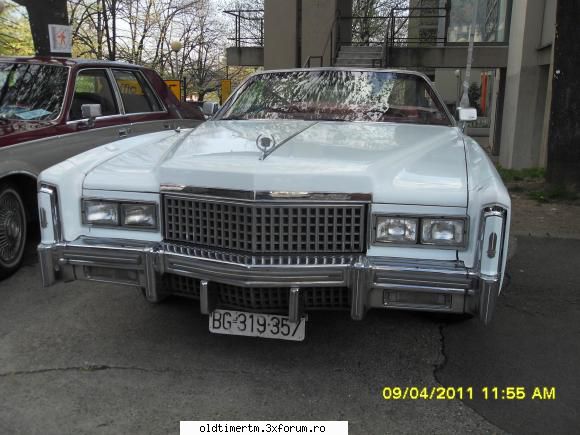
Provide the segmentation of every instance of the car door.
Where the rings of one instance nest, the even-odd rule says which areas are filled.
[[[57,133],[51,136],[25,142],[3,148],[0,165],[0,176],[8,172],[24,172],[35,175],[45,169],[70,157],[95,147],[126,137],[130,132],[130,122],[128,117],[122,113],[120,99],[114,88],[112,75],[109,69],[104,67],[79,68],[68,81],[67,94],[63,108],[62,122],[55,127]],[[88,119],[82,119],[81,108],[82,104],[101,104],[102,116],[97,117],[92,124]]]
[[[183,119],[172,115],[149,81],[141,71],[135,69],[113,68],[112,73],[119,91],[124,111],[131,121],[131,134],[138,134],[148,133],[168,129],[172,129],[177,127],[186,128],[193,127],[199,124],[199,120]]]
[[[86,68],[78,72],[76,79],[74,94],[68,110],[68,118],[67,125],[74,131],[81,134],[83,142],[95,142],[106,143],[129,136],[131,131],[130,126],[131,119],[124,113],[122,103],[116,89],[111,71],[107,68]],[[83,118],[81,108],[85,104],[99,104],[101,108],[101,115],[96,118],[92,126],[88,119]]]

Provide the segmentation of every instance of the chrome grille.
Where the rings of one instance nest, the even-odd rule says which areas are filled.
[[[287,311],[289,304],[289,288],[280,288],[276,287],[268,288],[257,287],[253,288],[248,288],[219,283],[211,283],[212,289],[218,293],[218,306],[223,308],[242,309],[257,311]],[[345,287],[306,287],[301,289],[301,297],[305,309],[341,309],[350,307],[350,290]],[[200,281],[196,279],[172,274],[164,274],[163,279],[163,288],[169,293],[199,299],[200,295]]]
[[[165,221],[165,239],[171,241],[184,242],[221,249],[249,252],[258,254],[363,252],[365,236],[366,205],[362,203],[322,203],[309,204],[305,203],[253,202],[211,200],[202,198],[173,195],[164,195]]]

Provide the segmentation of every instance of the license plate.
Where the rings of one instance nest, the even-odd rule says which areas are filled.
[[[305,337],[305,329],[306,317],[302,317],[298,322],[292,323],[287,316],[282,316],[269,314],[253,313],[219,309],[213,311],[209,317],[209,328],[210,332],[220,334],[237,335],[268,338],[297,341],[303,341]]]

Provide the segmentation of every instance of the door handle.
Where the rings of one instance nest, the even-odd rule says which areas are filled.
[[[122,128],[118,130],[119,137],[125,137],[129,135],[131,131],[131,129],[129,128]]]

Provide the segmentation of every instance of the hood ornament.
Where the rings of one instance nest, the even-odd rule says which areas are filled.
[[[266,157],[275,146],[276,144],[275,138],[271,135],[267,134],[260,134],[256,140],[256,145],[262,153],[260,160],[264,160]]]
[[[277,144],[275,139],[272,135],[268,134],[261,134],[257,137],[256,142],[257,147],[262,153],[259,160],[264,160],[277,149],[283,145],[319,122],[318,120],[313,122],[309,123],[304,127],[299,129],[278,143]]]

